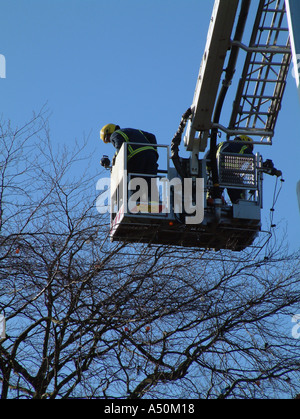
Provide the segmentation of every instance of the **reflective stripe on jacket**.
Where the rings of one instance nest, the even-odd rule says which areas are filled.
[[[240,143],[234,142],[224,142],[219,144],[217,152],[217,157],[221,151],[226,153],[226,152],[238,154],[249,154],[253,155],[253,153],[249,145],[250,144],[246,145]]]
[[[128,161],[136,155],[141,152],[149,150],[156,152],[155,148],[152,146],[143,146],[143,147],[139,145],[135,146],[131,141],[127,134],[122,131],[123,130],[119,130],[115,132],[119,134],[124,138],[124,139],[126,143],[132,143],[128,145],[128,150],[127,159]],[[147,138],[143,133],[142,131],[138,130],[143,136],[147,142],[148,143],[150,144],[149,140]]]

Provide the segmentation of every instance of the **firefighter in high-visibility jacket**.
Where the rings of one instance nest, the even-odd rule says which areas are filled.
[[[136,173],[144,175],[148,175],[143,178],[147,181],[149,193],[151,188],[151,175],[156,176],[158,169],[158,154],[155,145],[157,145],[157,141],[155,135],[141,130],[129,128],[121,129],[120,126],[113,124],[107,124],[100,130],[100,137],[104,143],[111,143],[116,149],[116,155],[120,150],[123,144],[124,143],[128,143],[127,150],[127,173]]]
[[[253,150],[254,146],[253,145],[253,139],[245,135],[241,135],[236,137],[234,141],[230,142],[220,143],[218,148],[217,155],[220,153],[231,153],[245,155],[254,155]],[[237,203],[241,199],[245,199],[245,191],[238,189],[232,189],[228,188],[227,191],[229,196],[232,203]]]

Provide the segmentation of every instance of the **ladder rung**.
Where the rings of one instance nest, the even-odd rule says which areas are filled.
[[[265,54],[265,51],[269,51],[269,52],[281,54],[286,53],[291,53],[291,49],[290,46],[282,45],[270,45],[254,44],[256,45],[252,45],[252,48],[256,50],[257,49],[259,53],[260,48]],[[282,52],[283,51],[285,52]]]
[[[243,109],[243,115],[251,115],[255,116],[253,115],[264,116],[268,116],[274,114],[274,112],[269,111],[271,112],[254,111],[256,110],[252,111],[244,111]]]
[[[246,52],[260,54],[273,54],[271,55],[280,54],[287,54],[291,55],[291,50],[290,46],[274,45],[269,46],[258,44],[247,46],[240,42],[235,40],[231,42],[233,46],[236,46],[246,51]]]
[[[258,29],[261,31],[265,31],[263,30],[270,31],[275,31],[286,32],[290,30],[287,28],[271,27],[259,27]]]
[[[282,67],[282,63],[276,63],[269,61],[261,62],[263,61],[254,61],[249,63],[251,64],[249,65],[255,65],[267,67],[277,66]]]
[[[248,95],[246,94],[242,96],[245,99],[259,99],[274,100],[275,98],[274,96],[270,96],[256,95]]]
[[[247,82],[264,83],[283,83],[286,81],[282,79],[283,80],[277,79],[253,79],[249,78],[251,79],[246,79]]]
[[[279,13],[283,14],[285,13],[285,9],[280,9],[276,8],[278,9],[264,9],[263,11],[266,13],[274,13],[278,14]]]

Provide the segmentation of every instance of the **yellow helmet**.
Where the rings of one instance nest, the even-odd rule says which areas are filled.
[[[249,142],[253,143],[253,139],[251,137],[244,135],[240,135],[236,138],[242,141]]]
[[[100,132],[100,136],[101,140],[105,143],[109,143],[109,140],[107,140],[107,135],[111,135],[112,133],[116,131],[117,127],[117,125],[113,124],[107,124],[102,128]]]

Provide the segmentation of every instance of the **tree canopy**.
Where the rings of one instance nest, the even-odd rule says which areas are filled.
[[[279,240],[271,240],[264,245],[258,241],[256,249],[250,248],[240,253],[136,244],[111,243],[109,239],[109,217],[96,212],[96,181],[102,174],[88,169],[95,163],[86,156],[85,144],[75,146],[73,150],[54,150],[51,142],[46,112],[42,111],[19,129],[4,121],[0,123],[0,313],[6,318],[6,336],[0,340],[0,393],[2,399],[111,398],[189,398],[193,399],[240,398],[294,398],[299,392],[299,340],[292,336],[292,318],[300,309],[300,273],[299,254],[290,255]]]

